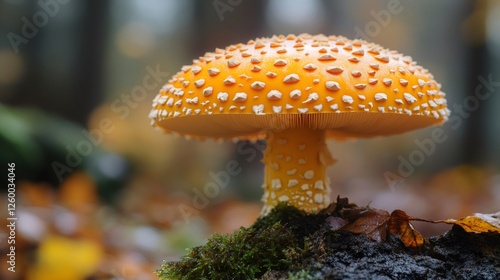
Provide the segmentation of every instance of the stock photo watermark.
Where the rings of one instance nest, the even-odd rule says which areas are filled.
[[[12,162],[7,164],[7,183],[7,209],[8,217],[6,218],[7,222],[6,226],[8,230],[7,245],[8,243],[7,252],[7,263],[8,265],[7,270],[11,272],[16,272],[16,229],[17,225],[16,204],[16,182],[15,184],[16,176],[15,170],[16,166],[15,163]]]
[[[398,163],[397,174],[386,170],[383,175],[390,189],[394,191],[397,184],[402,183],[415,172],[417,167],[421,166],[426,160],[426,159],[434,154],[439,144],[443,144],[448,140],[448,136],[444,127],[436,127],[431,131],[430,136],[423,139],[415,139],[415,148],[406,156],[398,155]],[[468,95],[460,104],[456,103],[452,105],[451,110],[452,114],[444,126],[450,126],[452,130],[456,130],[464,124],[464,120],[468,119],[473,112],[477,111],[482,101],[486,100],[492,96],[500,85],[500,81],[494,81],[491,73],[487,78],[480,76],[477,78],[478,82],[473,95]]]
[[[214,0],[212,3],[215,10],[221,22],[224,21],[224,14],[228,12],[233,12],[236,7],[240,5],[243,1],[244,0]]]
[[[403,11],[404,7],[400,0],[391,0],[387,2],[386,8],[378,11],[372,10],[371,9],[370,14],[373,18],[373,20],[369,21],[361,28],[358,26],[354,27],[355,35],[357,38],[361,38],[368,41],[371,38],[378,36],[382,30],[382,28],[387,27],[390,23],[394,15],[398,15]],[[407,1],[413,1],[409,0]]]
[[[232,177],[239,175],[243,170],[239,162],[235,160],[229,160],[226,164],[225,169],[217,172],[209,171],[209,177],[213,180],[205,185],[201,191],[196,188],[192,188],[192,197],[191,206],[184,203],[179,203],[178,208],[186,224],[189,223],[192,216],[195,215],[199,215],[201,210],[202,210],[209,206],[211,199],[215,199],[220,193],[220,191],[228,186]],[[239,155],[246,156],[245,160],[249,163],[255,160],[258,154],[262,152],[265,148],[265,144],[261,142],[257,142],[253,144],[246,142],[239,142],[237,145],[237,152]]]
[[[90,130],[81,130],[82,138],[75,146],[66,145],[65,149],[67,153],[66,154],[64,163],[53,161],[51,166],[59,181],[62,182],[65,175],[73,173],[74,169],[81,165],[85,157],[89,156],[94,150],[94,148],[101,145],[106,134],[112,133],[116,127],[111,118],[102,118],[98,123],[98,127]],[[124,120],[130,115],[131,110],[137,108],[138,104],[144,101],[147,96],[152,92],[156,93],[169,76],[169,73],[161,71],[159,64],[154,68],[147,66],[145,69],[148,74],[143,77],[141,85],[136,86],[128,93],[122,94],[111,102],[111,111],[118,115],[119,119]]]
[[[54,17],[59,13],[60,9],[60,5],[64,5],[71,1],[69,0],[39,0],[37,2],[39,9],[29,18],[24,16],[20,19],[23,24],[19,33],[10,32],[6,35],[12,47],[16,54],[19,52],[19,47],[23,44],[25,45],[38,34],[40,28],[45,27],[49,22],[50,18]]]

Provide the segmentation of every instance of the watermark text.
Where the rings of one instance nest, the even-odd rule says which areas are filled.
[[[7,257],[8,271],[12,272],[16,272],[16,225],[17,221],[16,210],[16,186],[15,179],[16,181],[15,167],[15,163],[8,163],[7,184],[7,210],[8,214],[7,221],[7,226],[6,224],[8,234],[7,241],[8,246],[7,251]]]

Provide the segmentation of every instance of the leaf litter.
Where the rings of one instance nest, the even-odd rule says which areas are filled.
[[[360,207],[355,204],[349,203],[348,199],[337,197],[337,202],[333,203],[320,213],[330,215],[325,219],[331,231],[344,231],[356,234],[365,234],[371,239],[378,242],[382,242],[386,240],[388,234],[394,234],[398,236],[405,247],[414,251],[420,251],[425,243],[425,238],[412,226],[411,221],[416,221],[432,223],[443,223],[455,225],[460,227],[466,232],[472,234],[500,234],[500,212],[489,214],[483,214],[479,213],[456,220],[456,219],[437,220],[435,221],[412,217],[401,210],[395,210],[390,214],[385,210],[371,208],[368,206],[364,207]]]

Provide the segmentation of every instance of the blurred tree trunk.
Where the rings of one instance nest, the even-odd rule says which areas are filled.
[[[102,100],[103,92],[103,82],[105,73],[103,73],[104,55],[105,47],[107,40],[107,29],[108,23],[109,1],[93,0],[89,0],[85,2],[85,14],[81,23],[81,42],[77,60],[79,66],[74,91],[74,102],[79,105],[73,107],[78,108],[73,117],[78,122],[85,125],[89,114]]]
[[[265,2],[261,0],[254,0],[250,1],[244,0],[211,0],[207,1],[196,1],[194,17],[198,20],[194,21],[195,25],[192,45],[194,54],[200,56],[208,51],[212,51],[217,47],[222,48],[228,45],[242,42],[246,42],[250,39],[264,36],[270,34],[263,34],[265,20],[264,15]],[[240,31],[245,30],[245,32]]]
[[[478,77],[483,77],[486,81],[491,71],[489,63],[491,59],[486,43],[486,22],[488,10],[487,9],[488,4],[486,0],[476,0],[469,3],[470,8],[466,10],[471,11],[465,23],[464,27],[468,61],[466,66],[468,79],[465,100],[478,100],[475,96],[476,89],[480,84]],[[465,162],[471,164],[477,164],[484,163],[486,158],[488,158],[488,147],[487,134],[491,120],[488,120],[488,112],[489,106],[486,106],[487,100],[482,101],[480,100],[476,110],[472,110],[465,126],[464,157]],[[474,102],[462,102],[468,104],[469,108],[475,108]],[[487,89],[483,86],[480,93],[486,93]]]
[[[22,57],[23,64],[27,66],[22,80],[17,86],[12,88],[7,103],[14,105],[27,106],[42,108],[46,111],[78,123],[85,126],[89,114],[102,99],[103,81],[104,77],[103,68],[104,48],[107,41],[106,32],[109,7],[109,1],[90,0],[78,2],[72,2],[58,6],[59,12],[52,17],[48,17],[47,23],[37,28],[35,35],[27,43],[18,45],[19,51],[18,55]],[[34,1],[16,7],[27,21],[32,22],[34,13],[44,12],[38,3]],[[11,31],[20,34],[25,23],[17,18],[13,18],[14,23]]]

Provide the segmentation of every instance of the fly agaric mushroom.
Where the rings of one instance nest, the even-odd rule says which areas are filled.
[[[232,45],[205,55],[194,61],[192,65],[183,67],[161,90],[153,101],[153,108],[150,114],[152,125],[166,131],[196,138],[231,138],[248,139],[265,138],[267,145],[264,152],[265,176],[263,201],[265,205],[262,214],[266,214],[280,202],[286,202],[308,212],[317,212],[330,203],[330,190],[326,167],[334,162],[325,144],[325,138],[362,138],[397,134],[429,126],[443,123],[449,116],[444,93],[440,90],[441,86],[427,70],[418,65],[409,57],[362,40],[350,40],[344,37],[304,34],[299,36],[277,36],[252,40],[245,44]]]

